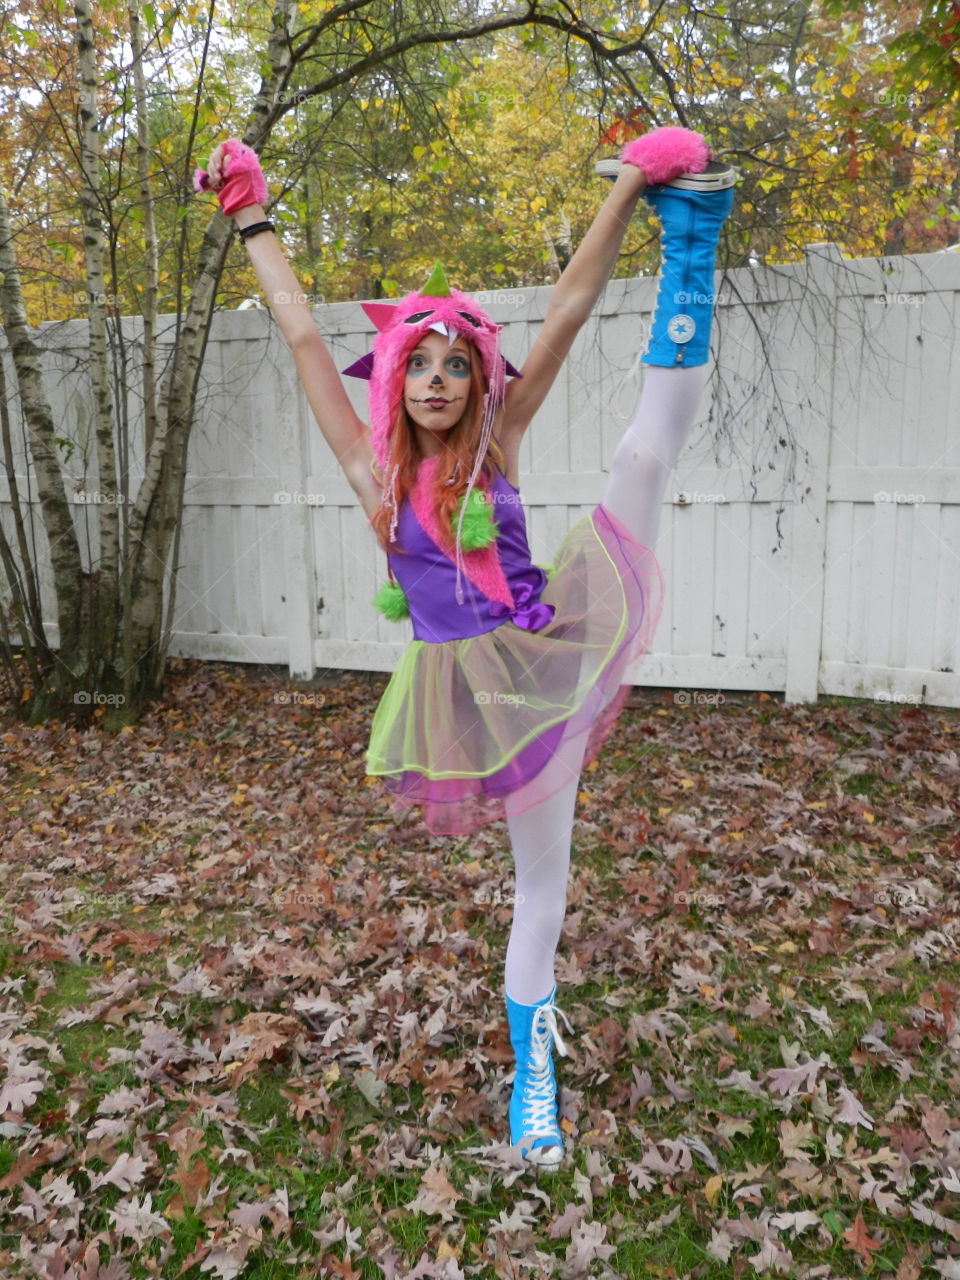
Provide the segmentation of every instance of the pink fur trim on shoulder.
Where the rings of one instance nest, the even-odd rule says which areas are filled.
[[[474,586],[490,599],[498,601],[513,610],[515,603],[500,562],[496,541],[483,548],[463,551],[464,574]],[[433,471],[436,465],[434,459],[427,458],[421,464],[416,481],[409,495],[414,514],[423,529],[442,552],[455,564],[455,542],[451,531],[442,528],[431,498]]]
[[[663,183],[689,172],[694,173],[703,171],[710,157],[710,150],[701,134],[678,126],[665,126],[626,143],[620,153],[621,161],[632,164],[642,169],[651,185]]]

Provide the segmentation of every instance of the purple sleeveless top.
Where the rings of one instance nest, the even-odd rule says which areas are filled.
[[[460,578],[465,603],[456,603],[456,565],[421,527],[408,497],[402,502],[398,516],[397,537],[403,553],[388,553],[388,561],[394,577],[406,596],[415,639],[430,642],[442,642],[483,634],[508,621],[529,630],[539,630],[551,620],[554,608],[539,601],[547,580],[545,572],[531,562],[523,510],[518,490],[497,470],[488,492],[492,498],[494,523],[498,526],[497,552],[516,607],[512,610],[501,602],[491,600],[462,573]]]

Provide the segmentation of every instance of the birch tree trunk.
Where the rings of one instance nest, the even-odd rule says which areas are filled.
[[[134,654],[138,655],[138,678],[134,696],[153,697],[160,690],[169,641],[169,626],[163,628],[165,584],[169,587],[166,616],[172,615],[175,581],[168,576],[170,552],[180,521],[190,428],[194,417],[199,374],[214,307],[216,290],[233,234],[232,222],[218,211],[207,226],[202,243],[198,272],[169,372],[162,385],[158,432],[148,459],[148,470],[132,513],[130,532],[130,561],[126,570],[132,585],[131,608],[131,631]],[[291,65],[291,35],[297,8],[293,0],[277,0],[268,51],[270,73],[263,81],[243,141],[258,150],[283,111],[279,104]]]
[[[133,66],[134,89],[136,108],[137,162],[141,208],[143,212],[146,255],[146,276],[143,307],[142,383],[145,445],[149,451],[157,434],[158,414],[156,375],[156,333],[159,257],[154,211],[154,202],[149,173],[149,138],[147,97],[143,61],[144,57],[139,0],[132,0],[128,9]],[[124,550],[124,571],[121,576],[121,600],[124,622],[123,645],[125,699],[132,702],[134,696],[135,672],[133,628],[131,624],[132,612],[132,581],[129,571],[129,531]]]
[[[0,676],[13,703],[20,704],[28,679],[35,688],[44,682],[54,658],[45,637],[35,558],[28,531],[15,467],[4,354],[0,350],[0,437],[15,529],[16,549],[11,544],[0,522],[0,562],[11,592],[10,619],[6,610],[0,609]],[[25,679],[14,657],[14,645],[20,643],[27,670]]]
[[[104,249],[100,140],[98,129],[97,90],[93,17],[89,0],[76,0],[75,9],[80,98],[81,204],[88,298],[89,354],[98,473],[97,516],[99,540],[99,561],[94,580],[97,598],[91,611],[90,657],[95,659],[96,688],[114,694],[123,680],[116,654],[120,528],[124,495],[118,492],[113,405],[111,396],[106,327],[106,290],[103,265]]]
[[[25,423],[35,472],[43,522],[51,552],[61,646],[59,659],[53,669],[52,690],[54,702],[59,690],[70,689],[71,677],[86,680],[88,672],[82,655],[82,639],[89,627],[89,575],[84,574],[80,549],[55,442],[56,429],[43,383],[41,352],[28,326],[19,270],[14,254],[9,212],[4,195],[0,191],[0,312],[14,365],[22,415]],[[48,650],[43,633],[31,636],[31,642]],[[21,572],[30,571],[30,563],[20,566]],[[16,488],[10,496],[17,497]]]

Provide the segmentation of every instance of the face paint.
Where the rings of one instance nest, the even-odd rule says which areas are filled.
[[[465,353],[454,352],[445,358],[443,363],[444,373],[451,378],[462,379],[469,379],[470,375],[469,357]],[[427,355],[422,352],[414,351],[408,359],[406,370],[408,377],[420,377],[431,369],[433,363]],[[439,380],[439,374],[435,374],[432,381]]]

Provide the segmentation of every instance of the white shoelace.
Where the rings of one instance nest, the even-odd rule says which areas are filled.
[[[550,1043],[555,1042],[560,1056],[569,1056],[559,1032],[556,1015],[560,1015],[571,1034],[573,1029],[565,1013],[554,1004],[538,1006],[531,1025],[530,1066],[523,1098],[524,1137],[552,1137],[561,1139],[556,1118],[556,1092],[550,1076]]]
[[[621,422],[627,423],[632,420],[643,381],[645,367],[641,360],[652,328],[652,316],[649,319],[638,323],[638,335],[640,343],[631,367],[622,374],[614,388],[610,403],[615,417]],[[624,412],[620,412],[620,403],[624,404]]]

